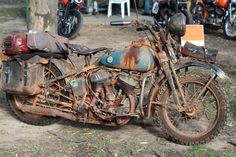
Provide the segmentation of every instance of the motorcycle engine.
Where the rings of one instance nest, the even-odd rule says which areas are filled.
[[[103,84],[107,82],[110,83],[108,81],[111,76],[112,78],[112,74],[109,72],[105,70],[99,70],[99,71],[90,75],[90,81],[93,83],[99,83]]]
[[[127,96],[128,93],[133,92],[133,91],[138,85],[138,80],[133,77],[126,74],[121,74],[110,72],[106,70],[100,70],[95,73],[91,74],[90,77],[91,84],[93,89],[96,94],[96,98],[97,100],[94,107],[96,109],[97,113],[100,117],[104,119],[108,119],[115,115],[117,116],[121,116],[125,114],[129,113],[130,108],[130,104],[131,105]]]
[[[210,24],[214,24],[212,25],[218,26],[222,25],[223,19],[223,18],[225,14],[224,10],[223,10],[219,8],[213,8],[209,9],[209,15],[207,19],[207,22]]]
[[[105,91],[106,100],[111,101],[115,99],[115,93],[112,86],[112,79],[111,79],[113,75],[112,74],[112,73],[106,70],[101,70],[97,71],[97,72],[90,75],[90,79],[92,86],[93,89],[99,88],[103,88]]]
[[[132,92],[137,86],[138,88],[139,83],[138,85],[138,79],[134,77],[126,75],[122,75],[122,74],[118,76],[118,86],[124,91],[128,94]]]

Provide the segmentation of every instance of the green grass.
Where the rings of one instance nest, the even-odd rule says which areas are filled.
[[[6,150],[0,148],[0,157],[7,157],[5,156],[9,155]]]
[[[212,149],[205,147],[207,146],[201,145],[193,145],[192,147],[191,145],[187,152],[187,157],[220,157],[222,156],[218,155],[218,153]]]
[[[25,12],[24,8],[1,8],[0,11],[0,17],[8,16],[9,18],[9,16],[14,17],[21,17],[25,16]]]
[[[231,150],[233,151],[225,152],[223,153],[223,157],[236,157],[236,150]]]

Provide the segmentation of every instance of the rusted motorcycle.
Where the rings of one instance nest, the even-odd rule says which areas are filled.
[[[171,37],[169,31],[178,35],[184,35],[185,29],[185,18],[183,14],[175,14],[169,22],[167,29],[160,29],[158,36],[152,27],[133,20],[132,24],[138,26],[139,30],[147,31],[152,35],[152,39],[142,39],[132,42],[126,49],[113,51],[107,48],[90,49],[80,45],[66,44],[54,36],[55,41],[54,43],[60,51],[51,51],[47,48],[39,50],[31,44],[29,47],[30,36],[28,33],[27,40],[20,36],[10,36],[4,39],[4,53],[9,57],[3,61],[1,84],[2,91],[6,92],[6,96],[10,106],[18,118],[24,122],[35,125],[47,125],[56,122],[59,117],[90,124],[100,124],[110,126],[120,126],[128,124],[132,118],[139,118],[145,120],[151,117],[156,117],[164,133],[177,143],[186,144],[204,143],[215,137],[219,132],[223,126],[226,118],[226,102],[215,80],[218,77],[223,79],[227,77],[224,72],[219,68],[210,63],[206,63],[208,57],[211,61],[213,57],[208,53],[192,60],[182,61],[182,51]],[[199,67],[204,68],[210,71],[212,75],[208,78],[199,75],[181,75],[179,71],[186,70],[192,67]],[[72,53],[84,58],[84,64],[83,68],[78,67],[72,63],[68,58],[68,49]],[[185,47],[184,54],[190,56],[196,56],[190,47]],[[146,102],[145,95],[147,90],[147,84],[152,85]],[[33,39],[38,40],[37,33],[35,33]],[[98,59],[93,60],[95,53]],[[28,42],[28,45],[22,44]],[[177,25],[176,20],[179,21]]]

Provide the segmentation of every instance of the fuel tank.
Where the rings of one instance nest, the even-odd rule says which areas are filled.
[[[123,50],[117,50],[112,52],[108,55],[105,56],[100,59],[100,63],[103,65],[110,67],[118,68],[121,69],[125,69],[133,71],[137,71],[144,72],[148,71],[154,68],[155,67],[155,63],[156,61],[154,55],[155,52],[154,51],[150,46],[144,45],[139,46],[135,45],[132,45],[127,48]]]

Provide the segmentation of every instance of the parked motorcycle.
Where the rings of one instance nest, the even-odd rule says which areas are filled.
[[[223,28],[224,35],[226,39],[236,39],[236,0],[193,0],[192,3],[192,11],[194,22],[200,24],[204,24],[202,25],[218,28]]]
[[[165,26],[166,22],[175,14],[180,12],[183,13],[186,17],[186,23],[189,24],[193,24],[193,19],[192,15],[190,11],[188,11],[187,6],[187,0],[156,0],[153,5],[152,10],[152,12],[154,16],[154,20],[155,24],[160,24],[163,26]]]
[[[64,36],[64,37],[72,39],[76,37],[78,34],[82,26],[83,22],[83,17],[80,11],[79,10],[84,7],[84,3],[83,0],[61,0],[61,2],[59,5],[58,13],[59,17],[58,26],[58,35]]]
[[[176,14],[170,20],[167,25],[168,29],[159,28],[160,35],[158,36],[152,27],[133,20],[132,25],[138,26],[138,30],[147,31],[151,34],[153,39],[141,39],[131,43],[128,47],[123,50],[112,50],[104,47],[93,49],[80,45],[69,44],[67,40],[60,37],[41,32],[27,35],[27,46],[25,36],[13,35],[9,36],[4,39],[4,54],[10,58],[3,60],[3,65],[1,83],[1,88],[5,92],[11,108],[20,120],[27,123],[35,125],[46,125],[54,122],[60,117],[85,123],[96,124],[100,124],[110,126],[122,126],[128,124],[132,118],[139,118],[144,120],[153,117],[157,117],[162,130],[174,141],[183,144],[205,143],[215,137],[223,126],[226,118],[226,102],[215,79],[218,78],[226,79],[226,75],[221,69],[208,62],[207,58],[214,61],[210,49],[207,53],[201,54],[203,50],[194,50],[191,46],[187,46],[182,50],[171,36],[168,30],[177,35],[184,35],[185,31],[185,16],[182,14]],[[207,69],[212,75],[208,78],[198,75],[180,75],[180,71],[191,69],[191,67],[195,67]],[[68,51],[81,57],[84,57],[84,68],[75,66],[68,58]],[[147,101],[144,101],[144,94],[147,89],[147,82],[152,85]],[[193,57],[196,60],[182,60],[182,51],[185,56]],[[92,62],[92,57],[97,54],[100,57]]]

